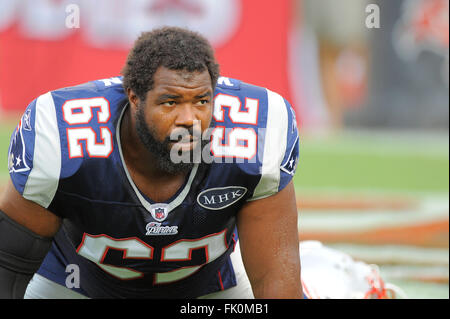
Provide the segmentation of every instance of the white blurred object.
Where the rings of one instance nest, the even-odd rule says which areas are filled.
[[[305,295],[311,299],[403,299],[407,298],[405,292],[400,288],[390,283],[385,283],[380,276],[377,265],[369,265],[363,262],[352,259],[349,255],[337,250],[324,246],[320,241],[301,241],[300,246],[302,283]]]

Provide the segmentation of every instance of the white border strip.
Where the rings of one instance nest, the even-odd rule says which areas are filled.
[[[49,206],[57,190],[61,171],[61,152],[60,137],[57,120],[55,106],[51,93],[49,92],[37,98],[34,130],[35,128],[35,142],[33,160],[33,166],[26,183],[23,193],[23,197],[34,202],[46,208]]]
[[[286,151],[288,122],[288,115],[286,105],[282,96],[267,89],[266,88],[268,100],[267,120],[264,141],[263,160],[261,170],[261,178],[254,191],[253,197],[248,200],[254,200],[264,198],[272,195],[278,192],[278,190],[280,179],[280,167]],[[260,140],[258,147],[261,142]]]

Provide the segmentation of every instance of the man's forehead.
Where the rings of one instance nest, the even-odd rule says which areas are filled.
[[[211,79],[209,73],[207,69],[203,71],[195,71],[191,72],[186,70],[173,70],[163,67],[161,67],[155,72],[153,81],[154,83],[153,88],[162,87],[175,87],[196,88],[200,87],[211,86]]]

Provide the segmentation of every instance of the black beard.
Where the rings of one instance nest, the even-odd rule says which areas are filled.
[[[139,106],[136,113],[136,128],[139,138],[147,150],[153,155],[156,160],[156,164],[159,169],[170,174],[185,173],[191,170],[194,165],[193,161],[186,163],[185,162],[175,163],[171,160],[170,155],[171,145],[170,137],[166,137],[164,141],[160,142],[155,137],[155,132],[149,127],[145,121],[144,108]],[[153,163],[149,163],[149,165],[153,165]]]

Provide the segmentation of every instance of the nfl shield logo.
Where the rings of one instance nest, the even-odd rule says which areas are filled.
[[[158,219],[164,219],[165,217],[165,212],[163,208],[156,208],[155,211],[155,218]]]
[[[156,220],[160,222],[166,219],[168,214],[167,205],[168,204],[154,204],[156,205],[152,205],[151,212],[152,217]]]

